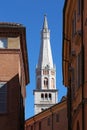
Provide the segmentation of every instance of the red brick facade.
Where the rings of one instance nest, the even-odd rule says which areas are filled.
[[[64,12],[63,33],[63,73],[63,82],[66,87],[67,87],[68,93],[68,107],[67,105],[68,113],[68,130],[86,130],[87,128],[87,88],[87,35],[87,1],[85,0],[65,0]]]
[[[20,39],[21,40],[17,42],[21,45],[20,46],[18,49],[18,45],[14,46],[13,42],[8,42],[6,48],[0,48],[0,130],[24,130],[24,107],[23,103],[25,92],[25,86],[29,81],[28,67],[27,54],[25,38],[25,28],[19,25],[7,23],[0,23],[0,44],[4,43],[1,40],[10,38],[14,40],[15,37],[19,37]],[[11,48],[8,47],[9,43]],[[21,80],[24,79],[23,81]],[[9,41],[8,39],[7,41]]]
[[[67,105],[66,101],[64,101],[60,102],[60,103],[53,106],[34,116],[29,119],[28,118],[25,122],[25,130],[57,130],[55,129],[63,130],[67,130],[68,128],[67,112]]]

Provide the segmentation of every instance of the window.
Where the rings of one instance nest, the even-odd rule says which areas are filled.
[[[45,95],[45,99],[48,99],[48,96],[46,92]]]
[[[72,22],[72,36],[73,38],[76,32],[76,11],[74,11],[74,14]]]
[[[74,74],[74,68],[72,68],[71,80],[72,83],[74,83],[75,76],[74,78],[75,75]]]
[[[77,85],[79,88],[82,83],[82,53],[80,52],[77,57]]]
[[[0,48],[7,48],[7,38],[0,38]]]
[[[44,69],[43,72],[44,75],[48,75],[49,73],[50,72],[46,69]]]
[[[33,126],[31,126],[31,130],[33,130]]]
[[[50,92],[49,95],[49,100],[52,100],[52,96]]]
[[[79,121],[77,121],[77,130],[80,130]]]
[[[55,71],[51,71],[51,74],[54,75],[55,75]]]
[[[0,37],[0,48],[13,49],[20,49],[20,37],[7,37],[9,38],[4,37]]]
[[[7,84],[3,83],[5,82],[0,82],[0,113],[6,113],[7,109]]]
[[[41,108],[41,111],[44,111],[45,109],[46,108]]]
[[[44,100],[44,94],[42,93],[41,95],[41,99]]]
[[[41,130],[41,122],[39,122],[39,130]]]
[[[44,80],[44,87],[47,88],[48,88],[48,78],[45,77]]]
[[[56,114],[56,122],[59,122],[59,114]]]
[[[48,118],[48,127],[50,124],[50,118]]]
[[[71,76],[71,93],[72,101],[74,99],[75,95],[75,71],[73,67],[72,69],[71,73],[72,71]]]
[[[77,7],[78,11],[77,9],[77,14],[80,15],[81,13],[81,0],[78,0]]]
[[[74,99],[75,95],[75,85],[72,85],[71,91],[71,95],[72,101]]]

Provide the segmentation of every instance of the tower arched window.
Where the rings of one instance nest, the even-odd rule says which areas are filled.
[[[49,95],[49,100],[52,100],[52,96],[50,92]]]
[[[48,88],[48,78],[45,77],[44,80],[44,88]]]
[[[41,99],[44,100],[44,95],[45,94],[41,93]]]
[[[51,85],[53,89],[55,87],[54,82],[54,78],[51,79]]]
[[[48,95],[49,94],[45,93],[45,99],[48,99]]]

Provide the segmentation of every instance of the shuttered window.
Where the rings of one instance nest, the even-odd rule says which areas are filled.
[[[56,122],[59,122],[59,114],[56,114]]]
[[[0,113],[3,113],[1,114],[6,113],[7,109],[7,84],[0,82]]]
[[[78,2],[77,5],[77,14],[80,15],[81,13],[81,0],[76,1]]]
[[[50,126],[50,118],[48,118],[48,126]]]
[[[76,11],[74,11],[74,14],[72,22],[72,39],[76,33]]]
[[[39,122],[39,130],[41,130],[41,122]]]
[[[82,53],[80,52],[77,57],[77,85],[79,88],[82,83]]]

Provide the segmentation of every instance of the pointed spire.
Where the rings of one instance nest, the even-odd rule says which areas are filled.
[[[53,68],[53,62],[51,49],[50,40],[50,32],[48,28],[47,18],[45,14],[44,18],[44,22],[43,27],[41,34],[41,45],[40,52],[39,56],[38,67],[44,67],[48,66],[52,68]]]
[[[45,14],[44,17],[43,29],[48,29],[47,17]]]

